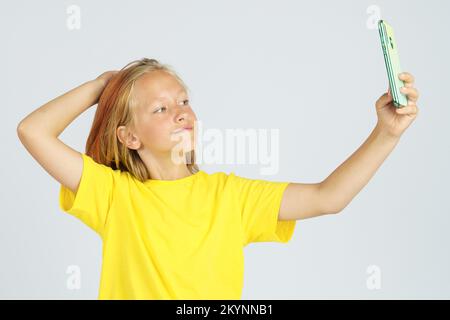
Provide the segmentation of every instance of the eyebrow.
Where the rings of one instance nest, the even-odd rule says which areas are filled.
[[[151,100],[149,101],[152,102],[159,100],[162,100],[164,97],[165,96],[160,96],[155,98]],[[184,92],[187,94],[187,91],[186,90],[182,88],[183,89],[181,89],[175,94],[177,95]]]

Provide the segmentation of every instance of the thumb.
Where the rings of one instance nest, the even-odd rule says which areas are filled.
[[[376,108],[379,109],[384,107],[385,105],[389,104],[392,100],[392,96],[387,92],[380,96],[378,100],[376,102]]]

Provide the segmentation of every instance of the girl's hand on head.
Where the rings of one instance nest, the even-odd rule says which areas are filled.
[[[414,86],[414,79],[413,75],[407,72],[403,72],[398,75],[400,80],[404,81],[404,86],[401,90],[402,93],[406,95],[408,101],[407,106],[403,106],[397,109],[393,103],[393,102],[389,87],[388,92],[384,93],[376,102],[376,110],[378,119],[377,126],[381,131],[391,137],[399,138],[403,133],[415,119],[418,114],[418,107],[416,103],[419,97],[419,92]]]
[[[114,75],[120,71],[111,70],[113,71],[107,71],[103,73],[93,80],[89,81],[90,82],[94,84],[95,84],[95,94],[96,96],[94,104],[98,104],[101,95],[105,88],[107,84]]]
[[[113,71],[107,71],[103,73],[96,78],[96,80],[101,82],[104,88],[106,86],[109,81],[115,74],[119,72],[120,71],[111,70]]]

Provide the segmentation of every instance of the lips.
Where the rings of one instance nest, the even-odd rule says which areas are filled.
[[[189,131],[193,129],[191,128],[193,127],[187,126],[186,127],[180,128],[174,131],[173,133],[177,133],[181,132],[185,130]]]

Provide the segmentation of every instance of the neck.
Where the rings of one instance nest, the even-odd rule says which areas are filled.
[[[175,180],[183,178],[192,175],[187,166],[186,163],[176,163],[172,160],[170,156],[161,156],[157,157],[152,154],[145,153],[140,156],[146,166],[151,178],[157,180]]]

